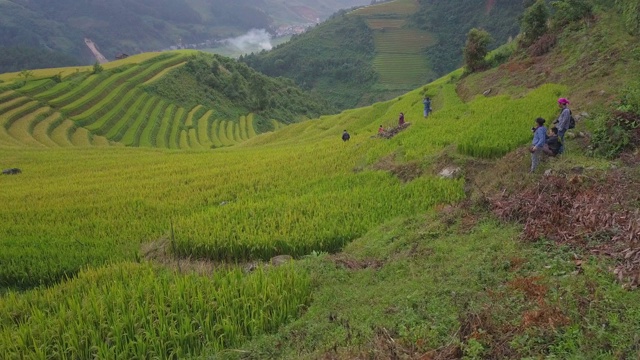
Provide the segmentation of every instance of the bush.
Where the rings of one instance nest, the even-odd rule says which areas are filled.
[[[547,22],[549,18],[549,10],[545,1],[546,0],[537,0],[535,3],[526,9],[521,22],[521,39],[520,39],[522,47],[527,47],[531,45],[548,31]]]
[[[557,28],[580,20],[593,17],[593,5],[586,0],[559,0],[551,2],[551,6],[555,9],[553,16],[553,26]]]
[[[470,73],[486,69],[487,65],[485,58],[488,53],[488,45],[493,41],[489,33],[485,30],[473,28],[469,31],[464,49],[464,53],[465,71],[470,72]]]
[[[534,57],[543,55],[547,53],[555,46],[557,39],[555,35],[550,33],[547,33],[540,37],[534,44],[529,47],[528,52],[530,56]]]
[[[631,87],[624,91],[619,105],[612,114],[603,114],[596,119],[596,126],[591,141],[590,151],[591,155],[607,158],[615,158],[623,152],[640,146],[640,84]]]
[[[622,12],[625,23],[628,30],[630,34],[636,34],[640,33],[640,0],[615,0],[615,2],[618,7]]]

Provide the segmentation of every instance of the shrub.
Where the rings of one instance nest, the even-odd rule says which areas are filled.
[[[640,143],[640,85],[636,85],[631,87],[624,91],[619,105],[614,112],[608,115],[604,114],[600,116],[596,119],[596,126],[591,141],[590,155],[608,158],[614,158],[624,151],[637,147]]]
[[[540,37],[534,44],[529,47],[528,51],[529,55],[533,57],[537,56],[541,56],[547,53],[555,46],[557,39],[555,35],[550,33],[547,33]]]
[[[586,0],[559,0],[550,2],[555,11],[552,18],[554,27],[561,27],[580,20],[593,17],[593,5]]]
[[[521,22],[521,44],[523,47],[527,47],[534,43],[538,39],[548,31],[547,23],[549,16],[549,10],[545,1],[543,0],[537,0],[535,3],[526,9]]]
[[[640,33],[640,0],[615,0],[615,2],[618,7],[622,12],[625,23],[628,30],[630,34],[636,34]]]
[[[464,54],[465,70],[468,72],[474,72],[483,70],[487,67],[487,63],[485,59],[488,53],[488,45],[493,41],[490,35],[487,31],[480,29],[474,28],[469,31],[464,49]]]

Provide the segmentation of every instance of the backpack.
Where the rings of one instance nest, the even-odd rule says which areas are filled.
[[[576,124],[575,118],[573,116],[571,112],[570,110],[570,112],[569,127],[567,128],[571,129],[575,128]]]

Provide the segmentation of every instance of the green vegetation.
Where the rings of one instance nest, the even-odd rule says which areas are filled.
[[[300,90],[290,80],[269,78],[233,60],[217,56],[180,51],[159,54],[137,56],[116,66],[107,63],[100,71],[87,67],[73,71],[66,69],[24,71],[17,74],[6,74],[7,83],[2,89],[2,103],[0,107],[0,117],[7,132],[2,141],[7,144],[37,146],[71,146],[106,146],[120,143],[129,146],[143,146],[198,149],[232,145],[247,140],[251,136],[274,129],[273,121],[280,123],[291,123],[318,116],[332,110],[325,103]],[[223,143],[211,140],[219,130],[213,126],[216,118],[226,119],[224,131],[228,139]],[[57,113],[56,121],[39,126],[41,112]],[[168,102],[178,106],[170,108],[175,117],[163,113]],[[240,132],[241,122],[246,130]],[[201,119],[206,112],[211,116]],[[197,110],[198,114],[186,115]]]
[[[114,59],[120,53],[133,54],[148,51],[157,51],[181,44],[203,43],[209,40],[217,40],[240,35],[251,29],[268,29],[282,25],[315,23],[318,19],[325,19],[339,9],[369,3],[365,0],[297,0],[284,2],[277,0],[266,0],[257,2],[249,0],[238,0],[231,2],[223,0],[159,0],[154,2],[147,0],[100,0],[79,3],[71,0],[61,0],[54,3],[44,0],[29,1],[17,0],[13,1],[0,1],[0,73],[25,69],[92,64],[95,60],[87,50],[82,38],[87,37],[93,40],[107,59]]]
[[[240,60],[269,76],[284,76],[294,79],[298,85],[326,99],[339,109],[365,105],[392,98],[431,81],[454,70],[462,65],[462,50],[467,32],[475,26],[487,29],[499,45],[506,42],[509,37],[517,34],[518,27],[517,18],[522,10],[521,2],[501,1],[492,9],[485,8],[486,0],[475,0],[466,2],[418,0],[397,0],[351,11],[338,13],[330,20],[270,51],[244,57]]]
[[[0,226],[0,358],[126,358],[307,359],[400,358],[549,358],[624,359],[637,357],[640,320],[637,270],[640,253],[637,242],[640,189],[637,167],[639,95],[637,80],[627,75],[640,72],[640,57],[618,11],[593,5],[595,17],[553,29],[559,45],[534,58],[522,51],[498,67],[465,75],[463,68],[391,100],[289,125],[271,118],[262,119],[277,131],[257,135],[256,118],[270,111],[257,84],[272,81],[221,58],[172,54],[91,75],[87,73],[52,79],[11,80],[0,92],[0,156],[4,168],[20,167],[20,175],[2,175]],[[528,174],[532,122],[536,117],[555,118],[559,96],[571,98],[571,109],[580,117],[562,156],[548,159],[541,165],[548,174]],[[603,127],[600,118],[636,125],[624,129],[628,139],[620,158],[586,157],[589,135],[597,139]],[[206,96],[190,105],[163,81],[177,75],[186,82],[219,91],[222,101]],[[66,81],[91,82],[105,90],[63,96],[75,86],[61,87]],[[431,96],[433,112],[423,119],[422,98]],[[487,61],[504,58],[514,44],[489,54]],[[235,102],[258,107],[253,112],[224,107]],[[403,112],[411,126],[396,130],[398,112]],[[82,120],[59,111],[66,109],[93,115]],[[116,146],[116,141],[133,145],[154,144],[159,148]],[[394,136],[375,136],[380,124]],[[349,142],[339,139],[344,128],[352,134]],[[454,177],[438,176],[450,169]],[[294,87],[284,92],[298,96]]]
[[[246,277],[240,270],[220,271],[207,278],[196,274],[180,275],[146,265],[125,263],[97,270],[85,270],[74,279],[59,287],[5,295],[0,306],[0,353],[3,359],[38,358],[144,358],[153,357],[175,359],[200,353],[205,349],[221,350],[241,343],[250,337],[272,330],[289,318],[298,314],[300,306],[309,301],[310,285],[306,275],[293,272],[289,267],[257,271]]]
[[[260,132],[271,129],[267,120],[274,119],[286,124],[299,121],[301,116],[312,118],[331,111],[333,109],[321,99],[315,98],[300,90],[293,82],[282,78],[274,79],[261,74],[243,64],[222,56],[202,54],[189,60],[186,65],[175,70],[158,80],[146,86],[145,90],[174,102],[188,109],[200,105],[204,105],[214,110],[217,116],[236,118],[249,113],[255,113],[257,127]]]
[[[467,35],[467,39],[464,50],[464,56],[465,72],[477,72],[486,69],[487,63],[486,59],[488,52],[488,46],[492,41],[490,34],[483,30],[474,28],[470,30],[469,34]]]
[[[245,63],[261,72],[270,76],[283,76],[291,78],[304,89],[312,89],[315,96],[325,98],[335,107],[341,109],[355,106],[359,103],[364,91],[375,83],[376,75],[372,65],[375,48],[373,35],[363,18],[347,16],[344,11],[306,33],[292,38],[289,42],[281,45],[271,51],[239,58]]]

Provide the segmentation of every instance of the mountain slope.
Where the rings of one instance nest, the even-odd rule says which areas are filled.
[[[493,7],[487,7],[485,0],[476,0],[461,2],[449,2],[422,0],[397,0],[390,2],[366,7],[347,13],[340,13],[333,19],[270,51],[245,57],[241,60],[258,70],[272,76],[283,76],[292,78],[303,88],[310,89],[327,98],[336,106],[342,109],[388,99],[440,77],[461,65],[461,51],[468,31],[473,27],[484,27],[492,33],[495,39],[494,47],[505,42],[518,32],[517,18],[523,8],[521,2],[497,1]],[[357,68],[345,74],[336,70],[343,64],[352,64],[358,60]],[[337,32],[335,28],[351,28],[354,38],[347,37]],[[321,61],[337,64],[331,67],[313,64]],[[310,63],[310,70],[301,69],[302,64]]]
[[[141,55],[109,64],[107,69],[97,73],[75,69],[53,69],[33,72],[33,76],[25,78],[17,74],[5,74],[6,85],[0,83],[0,123],[2,127],[0,142],[5,146],[70,147],[117,145],[176,148],[212,148],[232,145],[244,141],[258,133],[275,129],[281,123],[290,123],[331,111],[326,104],[311,97],[285,79],[271,79],[227,58],[190,52],[169,52]]]
[[[93,62],[91,55],[84,45],[83,39],[87,37],[93,40],[108,59],[113,59],[120,53],[134,54],[149,51],[157,51],[174,45],[199,43],[239,35],[251,29],[266,29],[279,24],[315,23],[319,19],[324,19],[339,8],[362,4],[362,0],[339,1],[333,0],[316,1],[300,0],[286,2],[275,0],[252,1],[244,0],[232,2],[220,0],[127,0],[79,2],[66,0],[53,2],[41,0],[1,0],[0,5],[0,48],[28,47],[33,51],[62,53],[86,64]],[[0,72],[13,71],[39,67],[37,63],[23,62],[20,68],[2,66]],[[63,65],[74,65],[68,59]],[[61,63],[49,63],[53,66]]]

